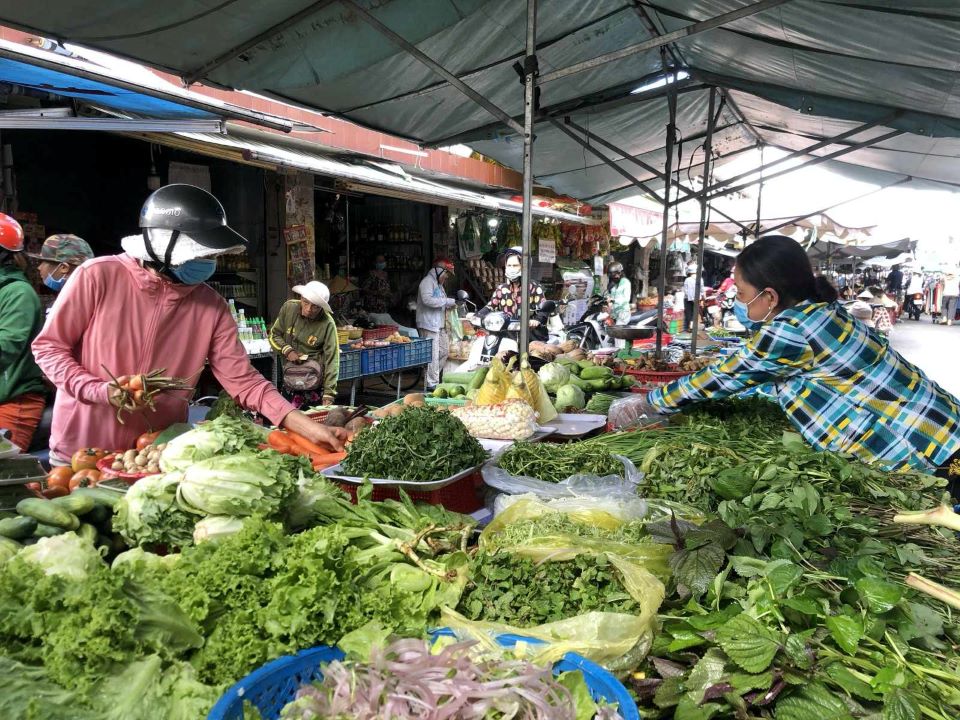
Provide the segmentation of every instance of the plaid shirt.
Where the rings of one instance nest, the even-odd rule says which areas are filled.
[[[960,402],[888,346],[887,340],[854,319],[837,304],[803,302],[777,315],[751,338],[738,353],[717,364],[648,393],[648,400],[660,410],[670,411],[696,401],[727,397],[754,386],[773,381],[778,387],[781,407],[813,447],[854,455],[867,462],[877,461],[892,468],[911,468],[934,471],[960,449]]]

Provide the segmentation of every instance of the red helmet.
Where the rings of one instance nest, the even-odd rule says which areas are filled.
[[[24,233],[22,228],[18,222],[13,218],[0,212],[0,249],[16,252],[24,251]]]
[[[455,274],[455,270],[454,263],[449,259],[445,257],[438,257],[434,260],[433,267],[442,269],[447,272],[451,274]]]

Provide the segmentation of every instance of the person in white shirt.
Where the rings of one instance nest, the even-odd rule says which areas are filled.
[[[695,310],[695,301],[697,282],[695,266],[690,266],[687,270],[687,276],[683,284],[684,304],[684,331],[688,332],[692,330],[692,322]]]
[[[941,322],[951,326],[955,317],[960,293],[960,276],[955,268],[947,272],[944,276],[944,284],[942,306],[942,310],[943,318]]]

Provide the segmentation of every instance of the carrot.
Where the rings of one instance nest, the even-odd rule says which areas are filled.
[[[329,447],[324,447],[311,441],[295,432],[287,430],[289,436],[297,445],[306,450],[320,455],[330,453],[333,449]]]
[[[278,430],[270,432],[267,439],[268,444],[274,449],[285,453],[289,453],[292,443],[290,437],[282,431]]]
[[[317,462],[325,462],[335,464],[342,462],[347,457],[347,453],[343,452],[329,452],[321,455],[313,454],[311,456],[312,461]]]

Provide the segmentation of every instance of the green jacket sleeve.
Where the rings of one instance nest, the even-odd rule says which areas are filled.
[[[327,323],[325,334],[323,341],[323,356],[326,362],[325,368],[324,387],[324,395],[336,396],[339,373],[340,351],[338,340],[336,324],[331,318],[329,323]]]
[[[286,341],[286,330],[291,324],[291,316],[290,309],[295,306],[289,300],[281,308],[275,321],[271,327],[270,334],[270,342],[271,346],[276,352],[285,357],[288,352],[293,349]],[[297,311],[299,311],[299,303],[296,304]]]
[[[40,300],[32,288],[27,282],[11,282],[0,288],[0,342],[0,368],[10,368],[25,352],[29,352],[29,344],[32,339],[31,335],[36,325],[41,312]]]

